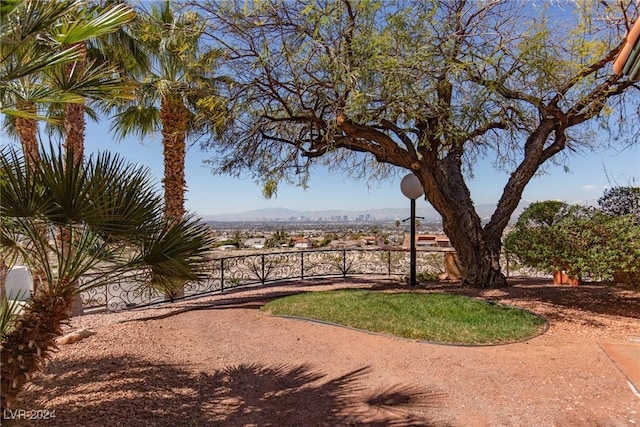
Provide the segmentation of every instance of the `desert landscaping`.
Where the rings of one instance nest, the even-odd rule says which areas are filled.
[[[68,330],[89,329],[97,333],[71,345],[61,345],[43,375],[39,375],[24,393],[24,408],[54,412],[56,419],[32,421],[27,425],[68,426],[146,426],[150,425],[237,426],[435,425],[440,426],[627,426],[640,424],[640,397],[632,382],[634,372],[612,358],[610,348],[640,348],[640,293],[593,283],[577,287],[553,285],[551,279],[511,278],[511,287],[484,291],[455,284],[422,285],[416,292],[453,292],[525,308],[548,319],[548,331],[525,342],[498,346],[453,346],[414,341],[303,320],[272,317],[258,310],[267,300],[297,292],[354,287],[393,292],[408,290],[395,280],[383,276],[346,279],[321,279],[287,282],[118,313],[74,317]],[[636,370],[640,363],[635,352]]]

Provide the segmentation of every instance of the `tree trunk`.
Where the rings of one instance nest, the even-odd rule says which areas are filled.
[[[461,263],[465,270],[464,283],[480,288],[497,288],[507,286],[506,278],[501,271],[500,260],[501,236],[489,236],[482,227],[480,219],[476,216],[472,218],[455,215],[456,219],[451,215],[443,216],[443,227],[457,253]]]
[[[67,153],[72,153],[75,163],[82,162],[84,155],[84,141],[86,124],[84,103],[66,103],[64,108],[65,148]],[[83,71],[86,66],[86,46],[84,42],[76,44],[80,47],[81,56],[80,59],[67,65],[66,70],[69,76]]]
[[[163,181],[165,205],[165,214],[166,218],[182,219],[185,213],[184,202],[184,195],[186,187],[185,172],[186,145],[185,145],[187,121],[187,112],[181,97],[163,97],[161,104],[161,113],[164,160],[164,177]]]
[[[32,167],[40,162],[39,147],[37,136],[37,122],[34,118],[20,117],[16,117],[15,125],[22,147],[24,156],[27,161],[27,164]],[[24,103],[20,104],[19,109],[34,114],[36,113],[36,108],[34,103]]]
[[[72,153],[73,157],[75,163],[82,162],[84,157],[85,118],[84,103],[69,103],[65,105],[65,118],[64,122],[65,128],[65,148],[67,153]]]
[[[5,300],[7,296],[6,291],[6,281],[9,269],[8,266],[5,261],[4,258],[0,257],[0,303],[1,303]]]
[[[84,163],[84,143],[86,123],[84,102],[80,103],[66,103],[64,107],[65,155],[71,155],[75,165]],[[76,61],[66,65],[67,76],[71,76],[75,73],[82,73],[86,67],[87,61],[86,56],[87,54],[85,42],[75,44],[80,47],[79,52],[81,53],[80,58]],[[75,315],[79,315],[83,314],[82,298],[77,297],[72,300],[72,309],[69,311]],[[74,288],[78,286],[78,282],[70,284]],[[64,239],[67,236],[60,236]]]
[[[41,292],[33,296],[24,309],[23,313],[18,318],[15,326],[5,337],[2,342],[2,360],[0,364],[0,410],[13,409],[19,407],[19,395],[25,386],[44,365],[51,352],[57,348],[55,339],[62,334],[62,326],[69,318],[74,294],[72,285],[57,288],[64,289],[64,293],[58,290],[54,295],[48,292]]]
[[[519,202],[525,187],[543,162],[564,148],[565,135],[556,130],[556,122],[551,119],[542,121],[536,131],[530,135],[525,144],[526,156],[510,177],[496,208],[488,224],[483,227],[480,218],[477,214],[462,172],[463,143],[453,143],[446,156],[441,158],[432,151],[424,150],[422,161],[415,161],[410,164],[423,185],[426,198],[441,215],[444,229],[466,270],[464,281],[474,287],[487,288],[503,287],[507,285],[506,277],[502,274],[500,264],[500,253],[502,245],[502,234]],[[545,149],[544,145],[550,134],[556,131],[556,141]]]
[[[186,144],[185,145],[188,114],[180,96],[162,97],[160,117],[162,124],[164,167],[164,176],[163,183],[164,187],[165,213],[165,218],[179,220],[185,216],[184,197],[186,187],[185,172]],[[184,296],[184,283],[177,283],[174,288],[165,294],[165,299],[171,301]]]
[[[462,172],[461,155],[452,150],[451,154],[443,159],[428,161],[419,164],[416,173],[422,182],[426,198],[440,214],[443,220],[444,231],[449,238],[452,245],[456,250],[459,259],[465,270],[464,283],[480,288],[497,288],[507,286],[506,278],[501,271],[500,260],[501,238],[502,230],[493,229],[485,230],[482,226],[481,219],[477,214]]]

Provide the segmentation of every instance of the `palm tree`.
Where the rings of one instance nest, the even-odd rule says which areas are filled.
[[[0,27],[0,112],[6,115],[46,119],[46,117],[20,109],[18,104],[24,101],[36,103],[81,103],[86,96],[97,96],[107,88],[122,90],[115,68],[104,64],[97,65],[69,76],[60,73],[60,66],[79,60],[85,55],[79,43],[93,37],[103,36],[116,30],[134,18],[135,14],[131,8],[123,5],[116,5],[95,10],[85,8],[84,3],[76,0],[64,0],[53,2],[46,0],[32,0],[20,2],[1,8]],[[44,72],[51,73],[46,80],[41,77]],[[55,80],[57,84],[50,84]]]
[[[52,350],[56,347],[55,340],[61,333],[61,326],[69,317],[75,296],[86,289],[101,286],[128,271],[137,273],[131,278],[153,291],[167,292],[176,283],[203,278],[206,259],[205,255],[213,242],[206,226],[189,217],[174,221],[166,220],[162,212],[162,200],[151,183],[147,170],[135,167],[116,156],[105,154],[90,157],[84,162],[75,162],[73,158],[54,148],[41,152],[42,161],[33,167],[15,150],[7,148],[0,153],[0,214],[11,221],[11,226],[1,234],[21,237],[14,245],[25,265],[42,273],[37,293],[33,295],[13,325],[1,338],[2,362],[0,366],[0,409],[14,408],[23,387],[43,365]],[[61,240],[56,237],[62,234],[69,238]]]
[[[74,44],[78,49],[80,53],[78,60],[65,64],[65,76],[72,80],[74,75],[84,73],[87,68],[93,67],[97,64],[111,64],[116,67],[118,76],[125,76],[148,69],[147,57],[142,52],[137,41],[120,25],[112,31],[104,31],[83,41]],[[82,161],[84,154],[84,143],[86,122],[85,115],[88,111],[84,102],[63,104],[63,122],[64,126],[62,133],[65,139],[65,145],[67,153],[71,153],[77,162]],[[98,24],[105,21],[105,13],[110,10],[117,10],[127,7],[122,4],[116,3],[105,8],[101,6],[85,8],[86,20],[94,22]],[[123,95],[110,92],[106,100],[107,104],[114,102]]]
[[[31,142],[25,156],[20,156],[7,147],[0,155],[0,280],[6,271],[9,255],[16,254],[21,261],[40,274],[39,291],[30,299],[21,316],[10,316],[11,308],[4,302],[0,308],[2,362],[0,366],[0,409],[15,406],[19,392],[41,366],[53,348],[62,323],[68,318],[73,298],[82,290],[99,285],[124,271],[135,269],[143,285],[163,291],[185,280],[198,280],[205,252],[210,244],[207,229],[189,217],[170,222],[163,219],[160,198],[154,194],[145,173],[126,165],[122,160],[105,155],[90,159],[85,165],[50,148],[51,154],[39,153]],[[45,119],[35,107],[43,103],[82,103],[87,95],[95,97],[105,91],[121,91],[122,87],[114,76],[118,70],[105,65],[87,67],[69,75],[63,65],[80,59],[83,55],[78,43],[90,37],[108,33],[133,17],[131,10],[122,6],[108,9],[105,14],[87,15],[82,2],[74,0],[42,0],[20,1],[7,0],[0,3],[0,113],[23,119]],[[98,279],[80,284],[79,278],[89,270],[99,271]],[[18,128],[33,128],[32,122],[18,120]],[[60,84],[44,84],[53,80]],[[56,239],[64,234],[67,239]]]
[[[69,151],[73,151],[77,161],[81,160],[83,155],[85,116],[84,98],[101,100],[122,97],[126,92],[118,77],[121,64],[106,60],[103,55],[96,59],[96,45],[103,47],[111,54],[117,49],[131,53],[131,43],[118,37],[117,43],[110,43],[113,33],[125,33],[120,29],[135,16],[133,10],[121,4],[104,7],[88,7],[82,2],[72,1],[50,21],[48,26],[33,28],[37,38],[25,37],[22,29],[32,16],[47,12],[45,2],[25,2],[23,6],[14,8],[8,18],[7,31],[17,35],[16,40],[23,42],[10,44],[3,53],[3,66],[11,67],[12,62],[37,59],[33,54],[42,56],[45,52],[33,48],[41,45],[40,39],[57,39],[58,45],[45,47],[66,49],[75,53],[73,57],[54,65],[20,77],[13,82],[11,93],[19,111],[6,117],[5,129],[14,130],[32,161],[37,161],[38,146],[36,118],[43,118],[54,126],[63,127],[62,135],[66,137],[65,144]],[[50,91],[75,93],[74,99],[42,97],[44,87]],[[45,117],[37,116],[36,109],[44,110],[43,102],[49,105]],[[114,58],[123,59],[123,54],[113,54]],[[132,69],[130,60],[126,68]],[[101,45],[99,40],[108,40]],[[63,110],[64,114],[56,113]]]
[[[122,92],[122,85],[114,76],[115,69],[104,64],[94,65],[70,76],[60,72],[64,65],[82,58],[82,50],[77,44],[88,38],[109,34],[133,18],[134,14],[131,9],[122,5],[99,9],[89,13],[82,2],[75,0],[50,1],[46,0],[4,1],[0,10],[0,109],[18,134],[29,164],[33,165],[39,162],[37,134],[37,119],[52,120],[39,114],[38,106],[42,104],[61,103],[81,103],[85,96],[102,97],[106,93],[112,94]],[[0,296],[4,295],[6,273],[9,267],[4,257],[0,255]]]
[[[136,100],[118,109],[114,117],[112,129],[120,140],[135,134],[143,138],[152,133],[161,133],[164,159],[164,186],[165,216],[178,219],[185,215],[184,196],[186,187],[185,172],[186,143],[189,138],[201,134],[219,132],[224,126],[226,119],[225,101],[219,96],[219,87],[229,79],[215,75],[218,64],[223,52],[219,50],[202,50],[203,28],[197,15],[192,13],[176,14],[168,1],[160,3],[152,5],[150,11],[140,11],[137,19],[132,26],[133,36],[144,45],[151,58],[151,69],[138,83]]]

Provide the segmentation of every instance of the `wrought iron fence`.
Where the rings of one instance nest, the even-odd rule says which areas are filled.
[[[253,254],[210,259],[206,280],[185,283],[184,298],[215,293],[239,287],[265,284],[271,282],[318,277],[344,277],[356,275],[405,275],[409,270],[409,252],[389,249],[330,249],[280,252]],[[167,298],[161,293],[144,286],[132,274],[121,276],[108,285],[88,289],[81,294],[85,311],[114,311],[164,302]],[[418,251],[416,267],[419,273],[439,273],[444,271],[443,252]]]

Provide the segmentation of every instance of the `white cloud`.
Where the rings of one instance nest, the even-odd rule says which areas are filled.
[[[596,188],[596,186],[592,185],[588,184],[590,185],[584,185],[582,188],[583,191],[587,192],[594,191]]]

